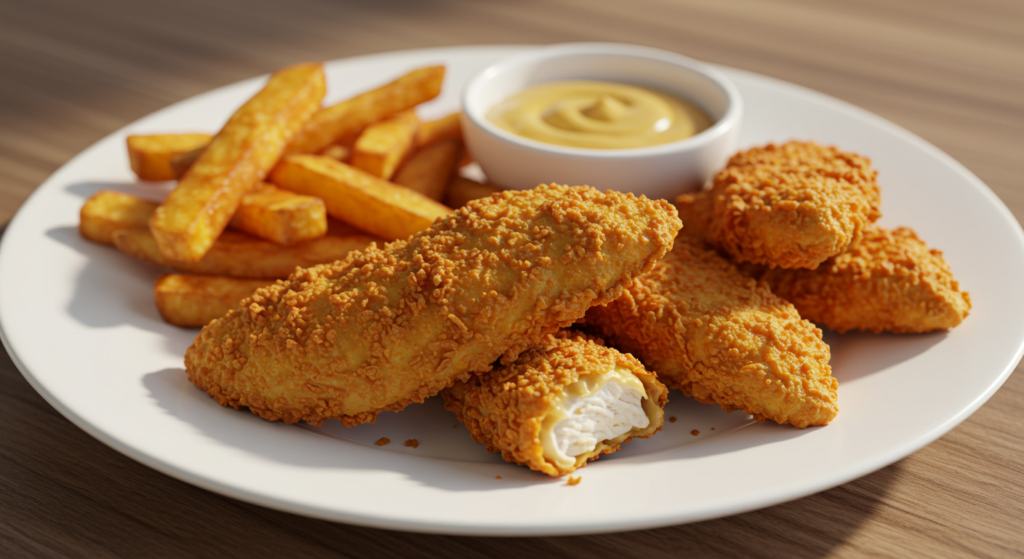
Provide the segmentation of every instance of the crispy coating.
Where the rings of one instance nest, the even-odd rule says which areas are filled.
[[[674,249],[650,271],[635,280],[617,301],[588,310],[584,323],[605,337],[611,345],[638,357],[660,380],[703,403],[720,405],[725,411],[743,410],[759,421],[770,420],[799,427],[828,424],[837,414],[837,382],[831,375],[830,350],[823,341],[821,331],[799,315],[793,305],[772,294],[766,284],[744,276],[732,264],[694,240],[681,235],[676,241]]]
[[[706,241],[738,261],[787,268],[813,268],[828,258],[841,253],[859,240],[864,229],[880,217],[880,190],[876,181],[876,172],[865,157],[812,143],[794,142],[781,145],[771,144],[736,154],[715,178],[711,189],[705,193],[681,196],[680,205],[707,195],[711,200],[706,230]]]
[[[504,459],[552,476],[561,476],[572,472],[604,454],[611,454],[634,437],[647,438],[660,430],[663,424],[663,408],[667,401],[667,388],[632,356],[603,345],[603,340],[574,331],[562,331],[547,337],[538,345],[521,354],[515,362],[470,379],[442,391],[446,409],[453,412],[468,428],[474,441],[486,445],[488,452],[501,454]],[[566,468],[543,457],[541,431],[545,418],[558,402],[565,388],[586,375],[605,373],[618,365],[632,372],[643,384],[648,396],[641,404],[651,423],[646,428],[636,428],[614,439],[600,442],[593,451],[579,455],[574,466]]]
[[[475,372],[488,371],[496,360],[508,363],[551,333],[582,317],[588,307],[615,299],[629,282],[666,252],[681,225],[670,203],[611,192],[603,194],[591,188],[544,185],[532,190],[500,193],[471,203],[409,238],[349,255],[344,261],[297,270],[289,279],[257,291],[236,310],[205,327],[184,356],[189,379],[223,405],[245,407],[268,420],[321,422],[336,417],[348,426],[374,421],[377,412],[402,409],[411,402],[419,402]]]
[[[912,229],[903,227],[893,230],[872,226],[858,245],[845,253],[831,258],[814,270],[752,270],[754,274],[768,282],[774,293],[793,303],[803,317],[841,333],[856,329],[876,332],[917,333],[954,328],[968,315],[971,305],[969,294],[961,290],[941,252],[927,247]]]

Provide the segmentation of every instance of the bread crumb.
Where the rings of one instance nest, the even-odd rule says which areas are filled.
[[[410,439],[406,441],[405,441],[404,445],[407,447],[417,448],[419,444],[417,439]]]
[[[569,476],[567,480],[566,485],[573,486],[577,485],[581,482],[581,477],[575,477]]]
[[[459,426],[456,424],[452,426],[452,429],[455,429]]]
[[[677,420],[678,419],[674,416],[672,416],[668,418],[670,423],[675,423]]]
[[[697,436],[699,435],[699,431],[695,429],[690,432],[690,434],[693,436]]]
[[[495,476],[495,479],[502,479],[500,475],[496,475],[498,476]]]
[[[713,427],[711,427],[710,430],[715,430],[715,428]]]
[[[390,441],[388,438],[382,437],[375,444],[378,446],[382,446],[386,445],[390,443]]]

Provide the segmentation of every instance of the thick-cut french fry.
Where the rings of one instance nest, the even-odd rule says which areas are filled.
[[[463,206],[468,202],[475,199],[482,198],[503,190],[502,188],[489,184],[485,184],[460,176],[456,176],[448,186],[444,198],[444,202],[448,207],[457,208]]]
[[[352,147],[340,144],[334,144],[324,149],[320,154],[321,155],[346,163],[350,162],[352,154]]]
[[[286,149],[285,154],[309,154],[318,153],[328,146],[348,136],[354,135],[370,124],[376,122],[436,97],[440,92],[444,74],[443,65],[418,69],[384,86],[321,110],[308,121]]]
[[[325,204],[321,199],[278,188],[270,183],[263,183],[244,196],[230,224],[234,228],[282,245],[289,245],[323,236],[327,230],[327,221]]]
[[[438,120],[422,122],[416,136],[416,147],[422,147],[437,141],[452,138],[462,139],[462,132],[459,113],[454,113]]]
[[[127,228],[146,227],[151,216],[158,204],[119,192],[103,190],[98,192],[88,199],[81,209],[79,229],[81,236],[92,241],[105,244],[113,244],[112,237],[114,231]]]
[[[326,209],[322,200],[275,187],[268,183],[264,183],[244,196],[231,223],[232,227],[282,245],[289,245],[323,236],[327,231]],[[112,191],[100,191],[86,202],[81,211],[80,231],[83,237],[103,244],[113,244],[112,233],[119,229],[146,227],[158,204],[126,194]],[[365,234],[354,229],[352,234]]]
[[[136,135],[128,136],[126,141],[131,167],[138,177],[143,180],[156,181],[173,180],[177,178],[174,172],[171,161],[173,157],[202,147],[208,144],[214,136],[209,134],[189,133],[185,134]]]
[[[425,195],[435,200],[441,200],[462,156],[462,141],[456,138],[450,138],[430,143],[412,154],[394,176],[393,182]]]
[[[345,163],[350,163],[355,143],[360,134],[350,134],[346,136],[320,151],[318,155],[329,157]]]
[[[305,122],[318,109],[325,91],[325,85],[322,63],[290,66],[273,74],[265,87],[235,113],[181,180],[178,186],[155,212],[149,224],[164,259],[196,263],[203,257],[226,226],[237,209],[242,196],[262,180],[277,161],[286,145]]]
[[[164,320],[170,324],[182,327],[200,327],[236,308],[243,299],[251,295],[257,288],[272,284],[273,280],[246,279],[218,276],[168,274],[159,277],[154,286],[154,295],[157,308]]]
[[[421,194],[394,184],[332,159],[320,156],[304,155],[292,155],[284,158],[273,171],[269,180],[283,188],[318,197],[324,200],[329,214],[386,240],[402,239],[428,227],[438,218],[451,214],[451,209]]]
[[[364,249],[377,239],[367,236],[353,236],[349,237],[327,236],[286,247],[234,231],[225,231],[202,259],[194,264],[164,259],[150,231],[144,228],[117,230],[113,236],[114,246],[128,255],[170,270],[188,273],[262,279],[276,279],[288,277],[297,267],[307,267],[317,264],[331,262],[344,258],[351,251]]]
[[[208,144],[206,144],[193,150],[175,155],[171,157],[169,163],[174,175],[174,179],[178,180],[181,179],[205,150]]]
[[[369,125],[357,139],[353,148],[350,164],[371,174],[386,179],[390,179],[399,165],[410,152],[420,122],[412,110],[402,112],[388,119]]]

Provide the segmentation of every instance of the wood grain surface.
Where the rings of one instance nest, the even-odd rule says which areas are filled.
[[[569,0],[503,2],[384,0],[374,2],[238,0],[169,2],[116,0],[0,0],[0,224],[6,223],[37,185],[65,161],[115,129],[175,101],[301,60],[324,60],[392,50],[448,45],[534,43],[599,40],[645,44],[791,81],[844,99],[900,124],[952,155],[985,181],[1020,219],[1024,214],[1024,6],[1020,0],[840,1],[756,0],[635,1]],[[1016,373],[981,410],[949,434],[906,459],[841,487],[782,505],[717,520],[646,531],[583,537],[529,538],[470,538],[408,534],[335,524],[274,511],[213,494],[155,472],[111,450],[68,422],[35,393],[3,352],[0,361],[0,556],[7,557],[621,557],[920,557],[1021,556],[1024,552],[1024,376]]]

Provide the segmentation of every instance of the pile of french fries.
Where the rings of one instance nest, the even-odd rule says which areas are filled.
[[[383,86],[326,108],[320,107],[326,92],[322,63],[289,66],[273,74],[264,88],[235,112],[218,134],[168,134],[128,136],[127,147],[132,170],[145,181],[178,180],[177,186],[161,205],[119,192],[103,190],[88,199],[80,213],[80,234],[88,240],[113,246],[124,253],[172,272],[159,277],[154,287],[155,303],[166,322],[183,327],[199,327],[221,316],[259,288],[291,274],[297,268],[332,262],[374,243],[406,238],[471,200],[491,194],[501,189],[461,177],[458,170],[470,161],[464,150],[458,114],[422,123],[414,107],[439,95],[444,74],[442,65],[417,69]]]

